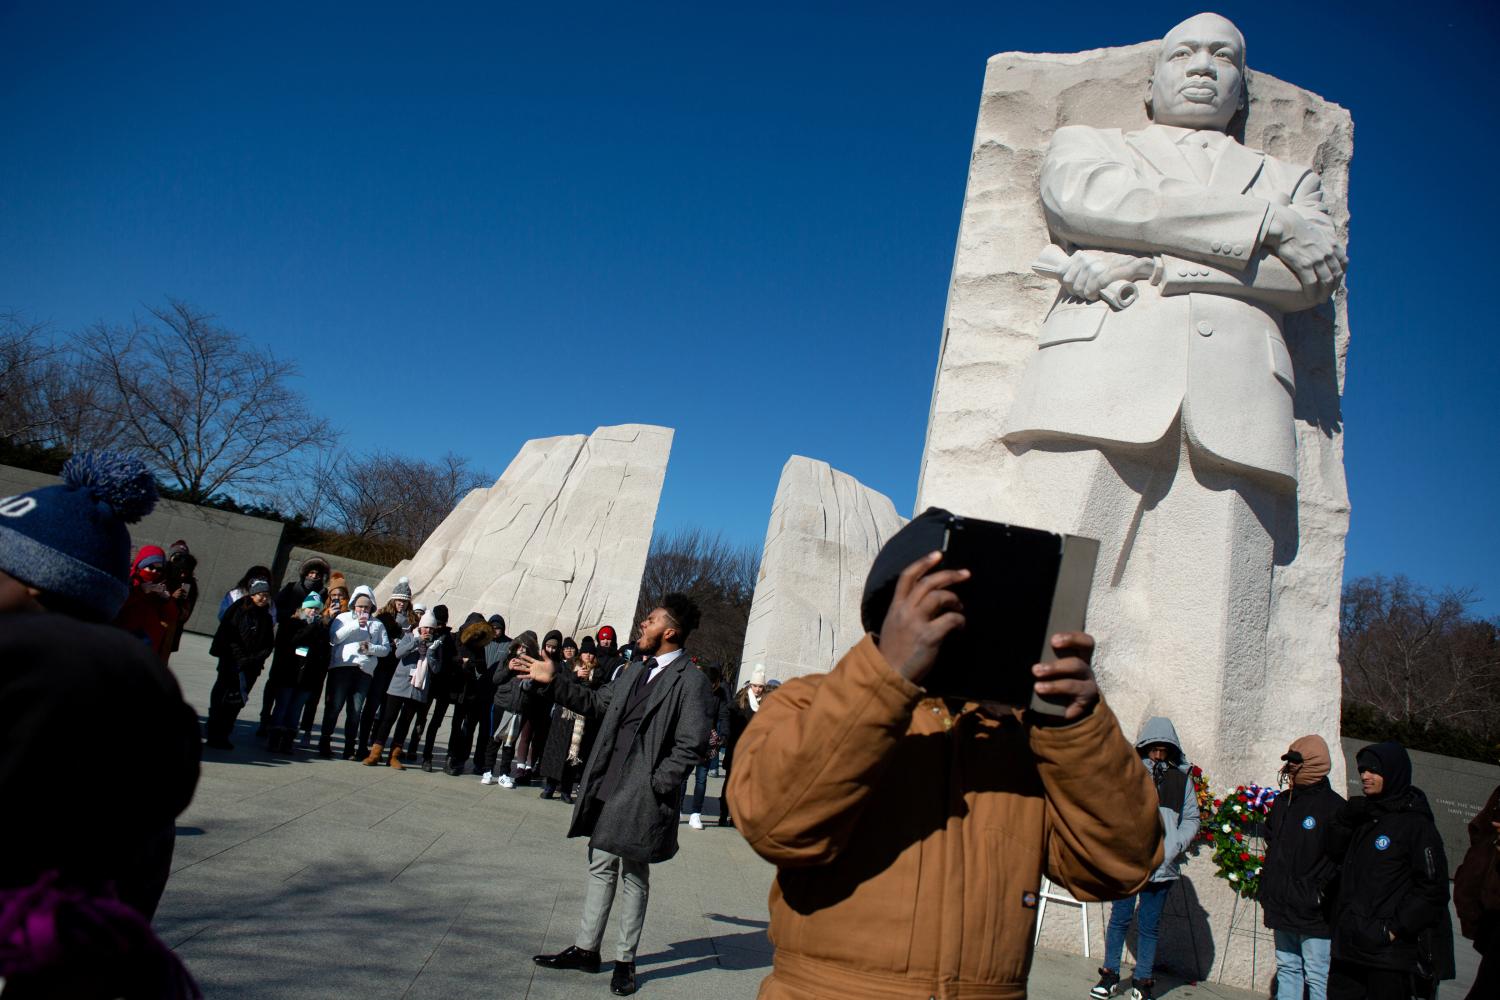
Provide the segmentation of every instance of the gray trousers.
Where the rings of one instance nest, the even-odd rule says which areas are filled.
[[[616,891],[617,881],[623,881],[624,889],[619,924],[619,952],[616,961],[634,962],[644,922],[649,894],[649,864],[630,860],[589,846],[588,850],[589,878],[583,912],[575,945],[583,950],[599,951]]]

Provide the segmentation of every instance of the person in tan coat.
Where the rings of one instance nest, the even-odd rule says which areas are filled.
[[[1057,660],[1033,667],[1038,694],[1071,699],[1059,725],[1047,726],[1028,713],[1002,706],[950,703],[927,695],[920,683],[933,666],[944,637],[964,623],[961,605],[950,587],[968,578],[968,570],[937,570],[940,552],[921,555],[922,516],[891,539],[872,568],[861,613],[869,633],[827,674],[791,679],[766,701],[739,741],[728,791],[731,813],[752,848],[778,868],[769,901],[774,967],[759,991],[760,1000],[907,1000],[1022,1000],[1026,994],[1039,892],[1044,875],[1084,901],[1129,897],[1145,886],[1164,854],[1154,788],[1091,675],[1092,637],[1080,632],[1053,636]]]

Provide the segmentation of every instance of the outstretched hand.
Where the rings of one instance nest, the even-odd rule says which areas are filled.
[[[1034,664],[1032,672],[1038,679],[1034,684],[1034,691],[1040,696],[1068,698],[1064,719],[1068,721],[1079,719],[1091,711],[1100,698],[1099,688],[1091,667],[1091,660],[1095,646],[1094,638],[1085,632],[1071,632],[1054,635],[1049,641],[1058,658],[1054,661]]]
[[[965,621],[960,600],[948,587],[968,579],[972,574],[966,569],[931,572],[941,560],[942,553],[934,551],[909,565],[898,578],[892,602],[885,617],[876,645],[886,660],[900,675],[917,684],[933,669],[941,643],[955,629],[963,627]]]
[[[546,684],[551,682],[555,679],[556,671],[554,663],[546,657],[534,658],[523,652],[515,654],[512,658],[512,662],[519,662],[521,669],[514,671],[520,676],[529,678],[539,684]]]

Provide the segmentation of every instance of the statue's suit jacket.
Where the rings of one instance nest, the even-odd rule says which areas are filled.
[[[1158,270],[1150,283],[1138,281],[1139,299],[1117,313],[1104,301],[1088,303],[1060,295],[1045,321],[1039,341],[1006,420],[1005,440],[1018,444],[1049,438],[1121,445],[1150,445],[1162,439],[1180,410],[1190,445],[1279,489],[1295,489],[1294,375],[1282,328],[1282,314],[1312,307],[1319,301],[1280,260],[1261,248],[1270,204],[1288,205],[1313,224],[1332,231],[1317,174],[1226,138],[1207,184],[1199,180],[1175,143],[1182,130],[1154,125],[1133,133],[1068,125],[1055,133],[1041,172],[1041,196],[1054,240],[1065,247],[1109,250],[1156,257]]]

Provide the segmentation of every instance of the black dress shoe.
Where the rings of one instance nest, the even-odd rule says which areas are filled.
[[[611,993],[618,996],[628,996],[636,992],[635,967],[634,962],[616,961],[611,982]]]
[[[562,952],[550,955],[536,955],[533,959],[534,963],[545,968],[560,969],[573,969],[593,973],[600,971],[600,952],[584,950],[574,946],[570,946]]]
[[[230,751],[234,749],[234,745],[225,738],[216,738],[210,738],[205,740],[205,746],[212,749]]]

